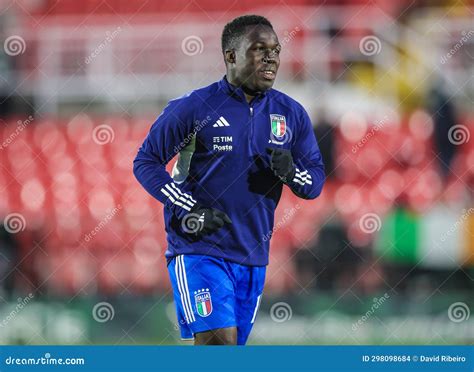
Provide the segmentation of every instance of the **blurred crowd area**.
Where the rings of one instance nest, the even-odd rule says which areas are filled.
[[[423,294],[427,298],[446,291],[472,291],[474,287],[474,138],[473,82],[474,34],[472,1],[311,1],[307,0],[222,2],[213,0],[177,1],[62,1],[0,1],[0,167],[0,215],[4,223],[0,233],[0,296],[13,299],[19,293],[33,293],[37,296],[141,295],[162,293],[170,288],[163,255],[166,245],[161,204],[146,193],[132,176],[132,161],[151,124],[169,99],[221,78],[225,71],[220,49],[220,33],[225,23],[243,13],[258,13],[271,19],[283,47],[279,77],[275,86],[301,102],[313,118],[314,128],[325,161],[328,180],[317,201],[304,201],[285,190],[276,214],[266,288],[268,294],[306,294],[318,291],[372,295],[385,292]]]

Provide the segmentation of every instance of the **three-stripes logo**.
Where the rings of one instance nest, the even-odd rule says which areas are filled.
[[[307,170],[305,171],[301,171],[297,168],[296,167],[296,172],[293,181],[301,185],[303,185],[307,184],[312,185],[312,178],[310,174],[309,174]]]
[[[169,183],[164,186],[160,191],[174,204],[179,206],[188,211],[190,211],[196,202],[196,200],[190,195],[182,191],[173,183]]]
[[[230,125],[227,121],[222,115],[213,125],[213,127],[229,127]]]

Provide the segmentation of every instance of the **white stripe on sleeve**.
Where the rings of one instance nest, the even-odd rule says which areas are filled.
[[[296,172],[293,181],[301,185],[303,185],[307,184],[312,185],[312,178],[310,174],[309,174],[307,170],[302,172],[297,168],[296,167]]]
[[[173,183],[171,183],[171,185],[178,193],[182,195],[186,198],[193,202],[193,204],[196,203],[196,200],[190,195],[182,191]]]
[[[174,199],[168,191],[164,188],[163,187],[160,191],[166,196],[167,196],[172,203],[182,207],[184,209],[188,211],[192,210],[191,209],[188,205],[185,205],[180,202],[179,201]]]
[[[193,208],[194,203],[190,201],[183,196],[180,196],[178,192],[173,189],[170,185],[171,184],[167,184],[166,186],[165,184],[166,189],[177,199],[184,203],[189,205],[189,207]]]

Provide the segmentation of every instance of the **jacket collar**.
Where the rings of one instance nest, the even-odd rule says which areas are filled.
[[[227,94],[241,101],[246,102],[246,98],[244,92],[241,87],[237,87],[229,83],[225,75],[219,82],[219,87]],[[256,98],[257,100],[262,98],[266,96],[268,92],[269,91],[267,91],[260,93]]]

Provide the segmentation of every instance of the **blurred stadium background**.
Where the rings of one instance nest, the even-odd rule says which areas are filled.
[[[275,87],[298,99],[312,116],[329,177],[320,199],[306,202],[286,191],[278,208],[264,299],[250,342],[257,344],[462,344],[474,342],[474,193],[474,103],[474,1],[304,0],[221,1],[211,0],[172,1],[86,0],[9,0],[0,2],[0,213],[0,344],[167,344],[180,343],[163,253],[166,245],[161,205],[147,194],[132,176],[132,160],[147,131],[168,100],[221,78],[225,72],[220,50],[220,33],[225,23],[241,14],[256,13],[269,17],[283,45],[281,70]]]

